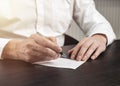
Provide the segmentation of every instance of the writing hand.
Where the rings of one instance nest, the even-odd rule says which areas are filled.
[[[21,39],[17,40],[19,39],[12,40],[6,45],[3,51],[2,56],[3,59],[11,59],[22,60],[28,62],[46,61],[58,58],[59,56],[59,52],[63,51],[62,50],[55,42],[55,38],[49,37],[47,37],[41,36],[37,34],[34,34],[29,37],[25,39]]]

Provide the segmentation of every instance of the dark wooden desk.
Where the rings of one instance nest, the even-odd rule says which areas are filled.
[[[27,63],[19,61],[9,61],[11,60],[5,61],[0,61],[0,86],[120,86],[120,41],[115,41],[112,45],[108,47],[106,51],[100,55],[98,59],[93,61],[90,60],[75,70],[65,69],[54,68],[46,67],[42,66],[34,65]],[[70,47],[65,47],[65,50],[69,48]]]

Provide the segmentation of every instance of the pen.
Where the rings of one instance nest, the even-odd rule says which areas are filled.
[[[67,56],[64,52],[60,52],[60,54],[63,58],[67,58]]]
[[[58,53],[64,58],[67,58],[67,55],[63,52]],[[42,36],[43,35],[38,32],[36,32],[37,34]]]

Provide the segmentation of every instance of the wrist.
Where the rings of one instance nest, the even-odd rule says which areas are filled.
[[[102,34],[96,34],[91,37],[93,37],[97,38],[98,40],[98,38],[102,40],[102,42],[104,42],[107,46],[107,39],[106,35]]]

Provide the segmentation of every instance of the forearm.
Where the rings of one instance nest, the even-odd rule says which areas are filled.
[[[11,39],[0,38],[0,59],[3,59],[1,57],[3,50],[6,45]]]
[[[4,59],[8,59],[12,58],[13,59],[17,59],[14,57],[17,57],[16,54],[17,56],[16,51],[16,43],[20,41],[18,40],[10,40],[4,47],[2,51],[1,58]]]
[[[83,0],[75,0],[78,1],[76,2],[81,4],[78,4],[77,4],[75,9],[74,18],[74,19],[76,22],[86,35],[86,36],[90,36],[89,37],[96,34],[101,34],[105,35],[108,41],[107,44],[108,45],[113,42],[113,41],[116,37],[109,22],[96,10],[95,5],[93,0],[87,0],[89,1]]]

